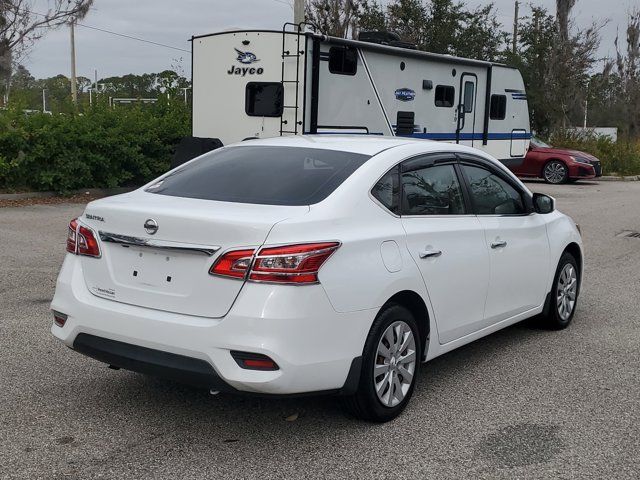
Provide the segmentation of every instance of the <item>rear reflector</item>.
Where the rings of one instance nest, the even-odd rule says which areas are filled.
[[[231,355],[240,367],[244,369],[254,370],[273,371],[279,369],[278,365],[270,358],[266,355],[254,353],[237,351],[231,351]]]
[[[220,257],[212,266],[210,270],[210,274],[245,279],[251,281],[277,283],[300,284],[312,284],[318,282],[318,271],[323,264],[340,246],[340,242],[323,242],[262,248],[254,258],[255,251],[246,249],[229,251]]]
[[[68,317],[67,315],[56,311],[51,311],[53,312],[54,322],[57,326],[62,327],[64,326]]]

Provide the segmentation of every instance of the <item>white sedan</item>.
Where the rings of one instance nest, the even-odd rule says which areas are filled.
[[[566,328],[574,315],[581,282],[583,258],[581,237],[575,222],[555,209],[552,197],[532,193],[500,163],[485,153],[463,146],[395,138],[338,137],[326,135],[253,140],[218,149],[189,162],[133,192],[91,202],[81,216],[69,223],[67,251],[51,306],[54,315],[53,334],[71,348],[115,367],[166,377],[218,391],[247,392],[274,395],[329,392],[342,395],[357,417],[375,421],[389,421],[402,411],[412,395],[421,363],[536,314],[549,328]]]

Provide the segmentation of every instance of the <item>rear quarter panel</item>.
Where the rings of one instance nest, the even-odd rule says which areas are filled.
[[[271,231],[266,241],[266,245],[320,241],[339,241],[343,244],[322,267],[319,273],[319,279],[336,311],[345,312],[368,309],[378,309],[394,294],[404,290],[410,290],[420,294],[428,306],[428,299],[425,286],[419,271],[406,246],[405,232],[399,218],[374,201],[370,194],[371,189],[382,175],[402,159],[401,152],[385,153],[366,163],[325,200],[317,205],[312,205],[309,213],[303,217],[280,222]],[[382,246],[383,242],[393,242],[397,245],[397,250],[399,269],[383,261],[382,247],[386,254],[397,251],[392,243]]]

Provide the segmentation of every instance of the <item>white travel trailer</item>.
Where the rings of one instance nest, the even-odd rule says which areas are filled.
[[[223,32],[192,37],[193,137],[219,140],[223,145],[247,139],[300,134],[367,134],[415,137],[464,144],[485,150],[508,165],[521,162],[528,148],[531,135],[526,93],[520,71],[500,64],[418,51],[379,33],[369,34],[371,41],[349,40],[295,30],[281,31],[248,30]]]

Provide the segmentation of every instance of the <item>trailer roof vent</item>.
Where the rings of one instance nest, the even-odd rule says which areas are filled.
[[[416,45],[411,43],[402,41],[399,35],[393,32],[383,31],[361,31],[358,36],[358,40],[365,42],[373,43],[411,49],[417,49]]]

